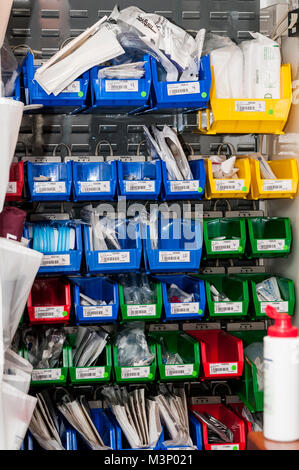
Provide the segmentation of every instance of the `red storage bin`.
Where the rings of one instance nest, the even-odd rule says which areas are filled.
[[[242,416],[242,411],[245,405],[242,403],[233,403],[229,405],[229,406],[239,418],[243,420],[245,425],[246,441],[247,444],[247,437],[249,433],[253,431],[253,428],[252,423]]]
[[[220,404],[205,404],[201,405],[191,405],[190,408],[191,411],[197,411],[201,413],[207,413],[214,417],[220,421],[224,424],[233,432],[234,438],[234,443],[227,443],[211,444],[208,442],[208,438],[207,425],[203,422],[196,416],[195,416],[200,422],[202,426],[203,445],[205,450],[245,450],[246,446],[246,436],[245,425],[244,420],[238,417],[234,412],[229,409],[224,405]]]
[[[201,361],[202,367],[200,377],[202,380],[209,379],[221,379],[234,378],[242,376],[244,363],[243,345],[241,340],[221,330],[201,330],[197,331],[185,331],[200,342],[201,352]]]
[[[22,201],[22,195],[24,183],[24,162],[13,162],[10,168],[10,172],[9,183],[6,198],[7,201]]]
[[[37,278],[34,283],[30,294],[27,301],[27,305],[30,323],[35,324],[68,323],[71,309],[71,295],[70,284],[65,283],[59,278]]]

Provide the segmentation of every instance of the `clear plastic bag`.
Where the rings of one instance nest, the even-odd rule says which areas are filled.
[[[155,293],[155,287],[154,283],[150,282],[149,277],[144,273],[139,274],[135,273],[130,273],[120,277],[120,282],[123,286],[125,303],[138,305],[143,304],[153,304],[157,301]]]
[[[154,360],[154,356],[151,352],[148,345],[144,330],[144,323],[140,322],[133,322],[127,325],[121,332],[119,332],[115,343],[118,349],[118,358],[119,366],[129,367],[136,366],[146,366],[151,364]]]
[[[18,64],[16,59],[10,47],[6,41],[5,41],[1,50],[1,85],[1,96],[9,97],[13,96],[15,89],[15,85],[17,78],[19,74],[18,69]]]
[[[193,293],[190,294],[185,292],[181,289],[175,284],[171,284],[168,289],[168,301],[171,303],[186,303],[195,302],[195,297]]]
[[[244,355],[245,355],[256,365],[257,369],[257,373],[258,387],[259,391],[262,391],[264,389],[263,368],[263,362],[264,364],[263,355],[263,343],[261,342],[257,342],[251,344],[244,349]]]
[[[76,367],[89,367],[95,365],[99,357],[103,351],[107,343],[108,334],[102,330],[96,331],[91,328],[85,327],[78,327],[76,340],[75,351],[73,358],[75,368]]]
[[[62,351],[66,338],[65,332],[63,327],[39,329],[33,327],[23,331],[23,342],[28,350],[28,359],[35,369],[51,368],[55,368],[59,362],[61,357]]]

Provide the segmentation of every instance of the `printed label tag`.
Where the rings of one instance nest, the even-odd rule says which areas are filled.
[[[61,369],[34,369],[32,372],[32,381],[41,381],[56,380],[60,380],[61,374]]]
[[[155,181],[126,181],[126,191],[129,192],[154,192],[155,190]]]
[[[15,194],[17,191],[17,182],[10,182],[8,183],[7,192],[9,194]]]
[[[98,254],[98,262],[99,264],[120,263],[130,263],[130,252],[110,252],[104,253],[102,252]]]
[[[285,249],[285,240],[283,239],[279,239],[275,240],[257,240],[257,250],[260,251],[284,251]]]
[[[197,192],[199,188],[199,180],[192,180],[188,181],[172,181],[170,185],[171,187],[171,192],[183,192],[188,191]]]
[[[122,367],[121,370],[121,375],[122,379],[137,378],[147,378],[149,375],[150,371],[150,367],[146,366],[147,367]]]
[[[65,311],[64,307],[35,307],[34,311],[34,315],[36,319],[49,318],[64,318],[65,314],[64,315]]]
[[[80,182],[80,186],[81,192],[91,193],[95,193],[97,192],[101,193],[106,192],[110,192],[110,181],[99,181],[97,182]]]
[[[280,313],[288,313],[288,301],[282,301],[278,302],[261,302],[261,313],[266,313],[266,308],[268,305],[274,307]]]
[[[95,378],[100,379],[104,378],[105,368],[106,367],[93,367],[91,368],[76,368],[76,379],[88,379]]]
[[[223,301],[225,302],[214,302],[214,312],[217,313],[242,313],[242,302],[232,302],[226,301],[228,302]]]
[[[180,251],[175,251],[173,252],[170,251],[166,252],[159,252],[159,262],[165,263],[174,262],[190,262],[190,252],[188,251],[178,252]]]
[[[60,266],[68,266],[71,264],[70,261],[70,255],[44,255],[42,260],[41,267]]]
[[[288,191],[292,191],[292,180],[275,180],[271,179],[273,180],[264,180],[264,191],[273,192]]]
[[[165,368],[165,375],[168,377],[175,376],[179,376],[192,375],[194,370],[194,365],[192,364],[183,364],[181,365],[166,365]]]
[[[65,193],[66,191],[66,186],[65,182],[34,182],[34,188],[35,192],[40,194],[43,193]]]
[[[127,315],[128,317],[141,316],[155,316],[156,314],[156,305],[154,304],[152,305],[127,305]]]
[[[266,110],[265,102],[263,101],[235,101],[235,112],[265,112]]]
[[[237,444],[222,444],[224,445],[218,444],[220,445],[211,445],[211,450],[216,450],[214,451],[220,450],[218,451],[227,450],[239,450],[239,445]]]
[[[84,318],[101,317],[112,317],[112,306],[86,306],[84,307],[83,308],[83,316]]]
[[[200,93],[200,83],[198,82],[184,82],[180,83],[168,84],[167,87],[168,96],[182,95],[189,94],[195,94]]]
[[[212,241],[212,251],[215,252],[235,251],[238,251],[240,244],[240,240],[221,240],[217,241]]]
[[[209,366],[210,370],[210,374],[213,375],[233,374],[237,374],[238,372],[238,364],[236,363],[216,363],[214,364],[210,364]]]
[[[197,314],[199,310],[199,303],[197,302],[191,302],[189,303],[171,303],[171,314]]]
[[[72,83],[63,90],[62,93],[79,93],[81,90],[80,81],[75,81]]]
[[[138,92],[139,86],[138,80],[106,80],[106,82],[105,86],[106,92]]]
[[[232,192],[237,191],[242,191],[245,185],[245,181],[241,179],[232,179],[230,180],[226,179],[220,180],[222,179],[218,179],[217,181],[216,179],[216,190],[224,192],[224,191],[228,191]]]

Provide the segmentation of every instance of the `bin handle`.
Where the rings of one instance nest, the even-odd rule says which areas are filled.
[[[232,208],[228,200],[225,199],[221,201],[226,202],[228,210],[231,211],[232,209]],[[220,199],[217,199],[215,202],[213,209],[213,211],[216,211],[218,203],[220,202]]]
[[[111,157],[115,155],[114,154],[112,146],[110,142],[106,140],[102,140],[98,142],[96,146],[95,152],[95,156],[99,156],[99,151],[102,144],[107,144],[109,147],[110,151],[110,155]]]
[[[61,147],[65,148],[67,151],[68,156],[70,157],[72,154],[71,148],[66,144],[62,143],[55,145],[53,152],[53,157],[56,157],[57,153],[57,149]]]
[[[226,143],[224,142],[220,144],[218,148],[218,152],[217,153],[219,157],[221,155],[221,151],[224,146],[228,146],[230,150],[231,156],[236,155],[236,153],[237,153],[235,148],[234,145],[228,142]]]
[[[140,153],[141,147],[142,144],[146,143],[146,140],[142,140],[138,145],[137,150],[137,156],[140,157]]]
[[[211,111],[209,108],[205,110],[207,118],[207,127],[206,129],[202,128],[202,112],[204,111],[200,110],[198,113],[198,128],[201,133],[205,134],[209,133],[209,132],[211,128]]]

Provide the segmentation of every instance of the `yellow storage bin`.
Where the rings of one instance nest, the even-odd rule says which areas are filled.
[[[291,71],[291,67],[289,63],[281,66],[281,99],[262,99],[258,100],[240,99],[218,99],[216,96],[214,73],[213,67],[211,67],[212,75],[212,82],[210,102],[210,110],[207,110],[207,129],[202,129],[202,111],[199,111],[199,131],[206,134],[212,135],[224,133],[227,134],[247,134],[251,133],[258,134],[283,134],[283,130],[287,121],[290,110],[292,98]],[[213,114],[213,120],[211,116],[211,111]]]
[[[251,175],[251,188],[249,196],[248,194],[248,199],[267,199],[286,198],[293,199],[296,195],[298,187],[298,167],[296,159],[288,159],[268,161],[271,168],[275,174],[279,179],[263,179],[261,176],[259,162],[255,159],[250,159]]]
[[[208,159],[205,159],[206,180],[205,195],[206,198],[209,199],[231,198],[246,199],[250,189],[251,180],[250,169],[250,163],[248,158],[237,158],[235,163],[235,167],[239,169],[238,175],[238,179],[216,179],[213,177],[212,166],[212,161]]]

